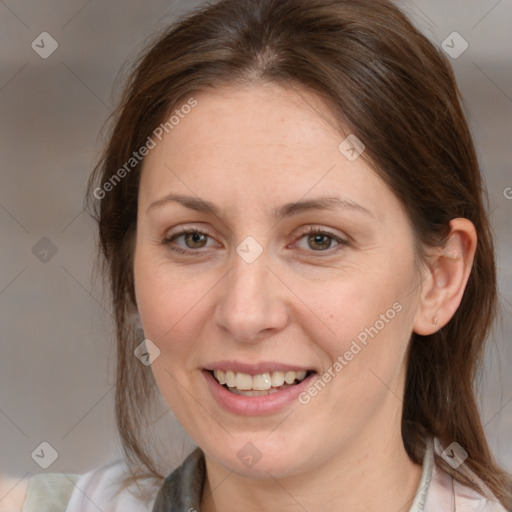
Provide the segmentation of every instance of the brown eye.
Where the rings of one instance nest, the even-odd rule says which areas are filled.
[[[196,232],[189,232],[183,235],[187,247],[192,249],[197,248],[201,248],[206,245],[208,236],[202,233]]]
[[[210,248],[214,243],[214,239],[208,234],[196,229],[182,229],[177,233],[168,235],[163,239],[162,243],[174,251],[182,254],[203,253],[199,249]]]
[[[311,248],[315,250],[324,250],[329,249],[333,241],[332,237],[324,233],[316,233],[308,236],[308,243]]]
[[[315,227],[314,228],[310,228],[303,232],[296,243],[296,246],[303,251],[309,252],[311,255],[320,256],[320,253],[325,252],[326,256],[334,253],[349,245],[349,241],[321,228]]]

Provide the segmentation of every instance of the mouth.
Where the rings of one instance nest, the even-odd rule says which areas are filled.
[[[246,397],[253,397],[266,396],[296,386],[315,372],[313,371],[300,370],[292,371],[288,370],[267,372],[253,375],[247,373],[218,369],[208,371],[217,382],[230,393]]]
[[[249,364],[238,361],[219,361],[202,370],[208,388],[214,401],[226,412],[240,416],[261,416],[272,415],[294,406],[299,395],[308,387],[318,374],[316,370],[307,367],[276,362],[265,362]]]

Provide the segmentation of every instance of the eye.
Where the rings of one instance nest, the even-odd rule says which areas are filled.
[[[311,249],[315,252],[325,252],[332,248],[335,243],[334,247],[348,245],[348,241],[341,238],[323,229],[313,227],[315,228],[309,228],[299,239],[299,241],[305,239],[307,246],[306,248],[302,247],[301,248],[306,250]]]
[[[182,228],[178,233],[166,235],[166,236],[162,242],[164,245],[168,245],[170,249],[179,253],[198,252],[193,250],[208,247],[208,239],[211,239],[210,235],[194,228],[192,229],[188,229]],[[184,246],[176,243],[179,239],[182,239],[185,245]]]
[[[208,244],[209,240],[213,240],[209,234],[195,228],[189,229],[182,228],[178,233],[166,235],[162,242],[163,245],[169,246],[170,249],[178,253],[183,254],[200,253],[199,249],[211,247],[214,243]],[[302,233],[297,244],[302,250],[310,252],[327,252],[331,253],[330,249],[334,249],[339,246],[347,246],[350,242],[324,229],[313,227]],[[306,240],[306,247],[301,247],[299,241]],[[176,243],[181,239],[184,243]]]

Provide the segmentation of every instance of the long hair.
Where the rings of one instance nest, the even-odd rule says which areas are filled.
[[[397,7],[385,0],[221,0],[193,12],[165,31],[138,59],[115,112],[105,152],[90,179],[88,197],[99,228],[99,242],[112,296],[117,330],[117,373],[116,406],[117,423],[128,464],[162,477],[142,441],[148,403],[154,398],[155,384],[151,371],[132,356],[137,340],[129,314],[136,308],[133,273],[133,255],[139,181],[143,159],[127,169],[126,164],[160,124],[166,121],[179,102],[197,92],[224,85],[270,82],[304,87],[320,96],[330,107],[340,126],[350,129],[367,146],[362,156],[401,201],[412,223],[419,246],[440,245],[446,238],[452,218],[465,217],[473,223],[479,236],[474,265],[460,306],[447,326],[431,336],[412,335],[409,346],[402,424],[403,443],[412,461],[421,463],[426,435],[436,436],[446,447],[455,440],[470,454],[465,464],[473,470],[507,508],[512,508],[511,479],[494,461],[484,434],[475,397],[474,383],[496,307],[496,275],[493,244],[485,205],[485,193],[473,141],[462,108],[459,90],[447,59],[420,33]],[[437,463],[457,480],[478,489],[478,485],[437,457]]]

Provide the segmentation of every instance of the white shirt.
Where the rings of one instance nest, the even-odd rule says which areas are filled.
[[[22,512],[152,512],[158,491],[163,481],[149,478],[120,491],[120,482],[127,470],[126,463],[121,459],[102,466],[82,475],[50,474],[41,474],[31,478],[25,503]],[[408,512],[507,512],[488,491],[486,497],[459,483],[434,463],[434,452],[440,455],[441,449],[436,440],[429,439],[423,463],[422,473],[417,492]],[[183,464],[193,471],[198,457],[196,452],[195,458],[191,455]],[[462,464],[461,470],[482,485],[481,481]],[[179,490],[189,494],[186,482],[181,482]],[[69,489],[68,494],[61,492],[65,485]],[[187,506],[180,512],[189,512]],[[145,499],[140,493],[147,495]]]

